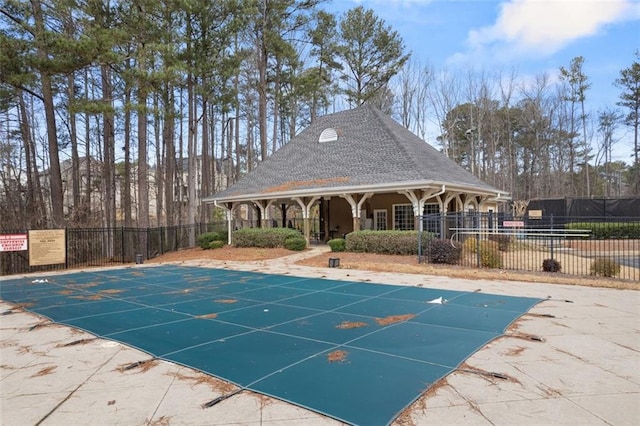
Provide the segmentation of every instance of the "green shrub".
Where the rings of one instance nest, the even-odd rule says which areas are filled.
[[[284,243],[287,238],[294,237],[301,237],[301,235],[296,229],[282,228],[243,228],[233,232],[233,244],[237,247],[248,247],[269,248],[284,247]]]
[[[294,251],[300,251],[304,250],[307,246],[306,241],[302,236],[294,236],[287,238],[284,242],[284,248]]]
[[[209,249],[210,247],[210,243],[215,240],[219,240],[217,233],[213,232],[207,232],[209,233],[204,233],[198,236],[197,239],[197,245],[203,249]]]
[[[218,231],[216,232],[209,232],[201,234],[197,238],[197,245],[203,249],[207,249],[211,248],[210,243],[214,241],[218,241],[227,242],[227,231]],[[217,248],[219,247],[214,247]]]
[[[579,222],[567,224],[565,229],[580,230],[590,230],[590,237],[596,239],[619,239],[624,238],[635,239],[640,238],[640,221],[630,222]]]
[[[490,268],[503,268],[502,256],[500,252],[499,245],[496,241],[482,241],[479,246],[478,249],[480,264],[480,266]]]
[[[341,252],[345,251],[346,247],[346,240],[341,238],[335,238],[337,239],[332,239],[327,242],[327,243],[331,249],[332,252]]]
[[[357,231],[350,233],[346,236],[345,250],[353,252],[362,252],[382,254],[405,255],[418,255],[418,231],[392,231]],[[434,236],[431,233],[423,232],[421,237],[422,245],[422,253],[426,252],[429,240]]]
[[[466,251],[472,253],[476,253],[477,251],[477,247],[478,243],[475,237],[476,236],[474,236],[467,238],[464,242],[462,248]]]
[[[544,272],[560,272],[561,270],[561,266],[560,262],[554,259],[544,259],[542,264],[542,268]]]
[[[511,235],[501,234],[489,234],[488,238],[489,240],[497,243],[498,245],[498,250],[503,251],[508,251],[511,245],[513,239]]]
[[[226,244],[226,242],[224,241],[218,240],[214,240],[209,243],[209,248],[212,249],[216,249],[224,247]]]
[[[462,249],[456,244],[448,240],[438,239],[432,239],[428,247],[427,258],[430,263],[443,264],[449,264],[453,265],[459,263]]]
[[[609,258],[597,258],[592,261],[590,269],[591,275],[607,277],[614,277],[620,273],[621,266],[614,260]]]

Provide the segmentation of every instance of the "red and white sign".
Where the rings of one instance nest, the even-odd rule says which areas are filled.
[[[504,227],[524,227],[524,221],[504,221],[503,224]]]
[[[23,251],[28,249],[27,243],[28,239],[27,234],[5,234],[0,236],[0,251],[4,252]]]

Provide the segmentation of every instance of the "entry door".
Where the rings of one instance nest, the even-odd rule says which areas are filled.
[[[375,209],[374,212],[374,229],[377,230],[387,230],[387,210],[383,209]]]

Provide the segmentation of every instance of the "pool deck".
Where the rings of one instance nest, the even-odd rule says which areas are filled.
[[[317,246],[311,250],[278,259],[254,262],[190,261],[180,264],[310,277],[470,291],[548,299],[536,306],[510,327],[506,336],[494,341],[473,355],[457,370],[424,394],[395,421],[393,425],[460,424],[547,424],[640,425],[640,291],[620,290],[550,284],[458,279],[433,276],[363,271],[334,268],[312,268],[293,264],[302,257],[314,256],[327,247]],[[148,354],[115,342],[96,338],[88,333],[52,323],[34,314],[12,309],[12,304],[0,303],[0,344],[0,425],[15,425],[336,425],[341,423],[326,416],[262,395],[243,390],[206,408],[207,403],[239,390],[233,386],[191,369],[164,361],[140,362],[150,359]],[[154,265],[135,265],[131,268],[146,268]]]

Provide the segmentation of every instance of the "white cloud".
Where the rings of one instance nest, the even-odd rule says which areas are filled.
[[[580,1],[558,0],[511,0],[501,4],[499,15],[494,25],[469,31],[468,41],[472,49],[484,50],[499,45],[516,53],[535,52],[539,54],[552,54],[575,40],[596,34],[609,24],[628,19],[637,19],[640,15],[640,4],[627,0],[584,0]]]

